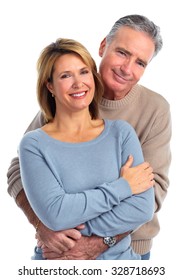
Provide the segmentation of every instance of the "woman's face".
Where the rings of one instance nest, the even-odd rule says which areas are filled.
[[[84,109],[88,109],[89,105],[93,99],[95,90],[95,85],[94,78],[92,72],[88,66],[84,63],[80,57],[74,54],[64,54],[57,59],[54,65],[53,82],[47,84],[49,91],[54,95],[56,104],[56,111],[59,110],[70,113],[79,111]]]

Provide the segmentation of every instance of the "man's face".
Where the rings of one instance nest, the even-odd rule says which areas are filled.
[[[118,99],[123,98],[140,79],[144,72],[146,67],[152,58],[155,50],[154,44],[152,40],[146,33],[134,30],[128,27],[121,27],[118,31],[110,44],[106,46],[106,40],[104,39],[101,43],[99,51],[99,54],[102,58],[99,69],[104,84],[105,90],[104,96],[109,99]]]

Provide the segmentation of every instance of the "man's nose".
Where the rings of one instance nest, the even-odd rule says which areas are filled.
[[[126,73],[126,74],[130,74],[133,66],[133,64],[132,60],[129,59],[125,60],[125,62],[121,65],[120,69]]]

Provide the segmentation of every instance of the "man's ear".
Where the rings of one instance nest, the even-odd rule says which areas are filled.
[[[100,44],[99,51],[99,56],[102,57],[106,46],[106,38],[104,38]]]

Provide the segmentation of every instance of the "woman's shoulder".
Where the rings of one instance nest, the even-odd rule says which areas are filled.
[[[19,145],[20,147],[25,146],[23,147],[27,146],[26,147],[31,145],[35,145],[33,144],[37,145],[41,140],[41,129],[39,128],[34,130],[33,130],[25,133],[21,140]]]
[[[134,129],[127,121],[123,120],[107,120],[108,124],[109,127],[110,125],[110,133],[115,137],[119,139],[121,139],[121,141],[124,141],[124,139],[134,138],[138,138],[135,130]]]
[[[117,130],[121,131],[125,130],[127,131],[134,130],[133,128],[127,121],[123,120],[108,120],[108,119],[104,121],[108,123],[108,126],[112,127]]]
[[[33,139],[38,140],[40,138],[41,132],[40,134],[41,130],[42,129],[38,128],[37,129],[30,131],[26,132],[23,137],[22,139]]]

